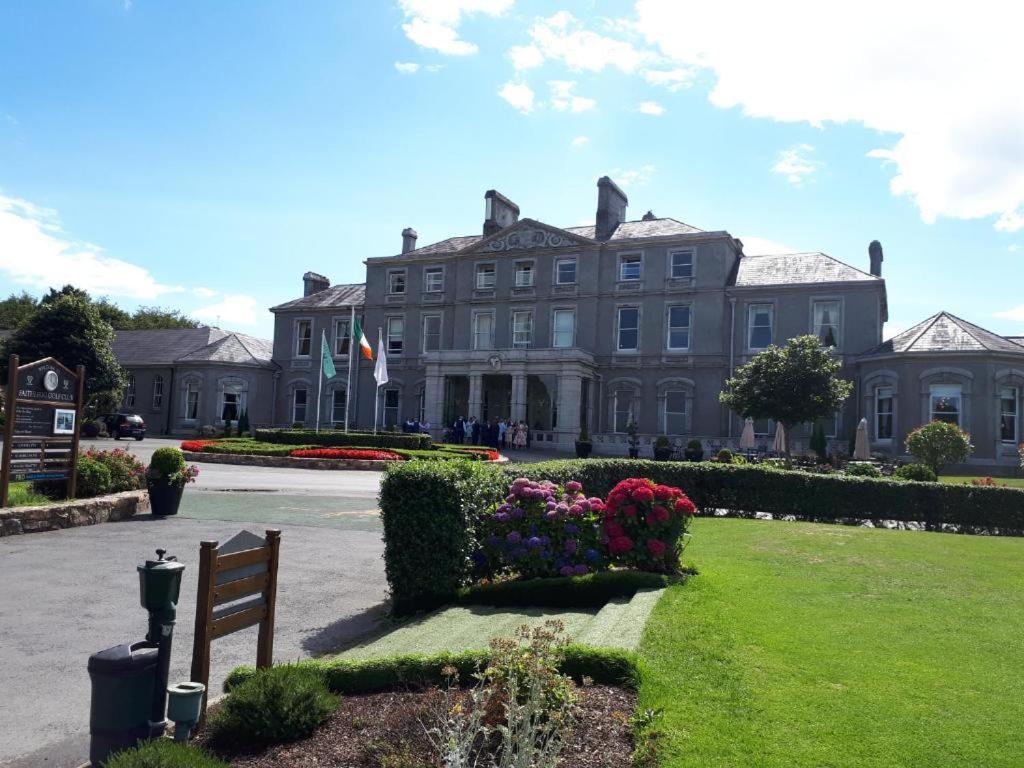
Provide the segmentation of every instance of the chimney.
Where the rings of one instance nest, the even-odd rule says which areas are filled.
[[[642,217],[642,221],[652,221],[657,219],[657,217],[652,210],[648,210]]]
[[[303,274],[304,296],[309,296],[324,290],[330,287],[330,283],[329,279],[322,275],[311,271]]]
[[[878,240],[874,240],[869,244],[870,272],[873,276],[881,277],[882,273],[883,252],[881,244]]]
[[[595,233],[596,240],[603,241],[610,239],[618,225],[624,221],[628,203],[628,199],[625,194],[607,175],[598,180],[597,185],[599,190]]]
[[[518,206],[506,197],[495,190],[488,190],[485,194],[485,219],[483,227],[483,233],[485,237],[492,235],[518,221],[520,210]]]
[[[416,242],[419,234],[412,228],[405,228],[402,232],[402,253],[404,254],[416,249]]]

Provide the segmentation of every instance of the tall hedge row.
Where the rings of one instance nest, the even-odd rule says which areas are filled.
[[[605,496],[620,479],[638,476],[682,488],[703,513],[717,509],[790,515],[812,519],[868,519],[924,522],[931,529],[945,523],[1012,534],[1024,534],[1024,490],[824,475],[709,463],[662,462],[619,459],[553,461],[527,465],[498,466],[465,462],[410,462],[389,467],[383,479],[380,502],[384,524],[386,572],[396,613],[409,613],[453,601],[471,574],[470,557],[476,546],[475,524],[478,513],[503,498],[512,479],[521,475],[555,482],[580,481],[588,495]]]
[[[425,449],[431,447],[431,437],[426,434],[381,432],[375,435],[370,432],[345,432],[338,430],[326,430],[320,431],[297,429],[255,429],[255,440],[279,444],[320,446],[327,447],[348,447]]]

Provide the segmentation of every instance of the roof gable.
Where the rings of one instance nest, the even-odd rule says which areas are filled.
[[[1024,346],[971,323],[943,310],[890,339],[871,352],[876,353],[921,353],[980,352],[984,351],[1017,354],[1024,354]]]
[[[365,284],[339,284],[318,292],[286,302],[271,308],[270,312],[310,309],[320,309],[355,306],[360,308],[365,300]]]
[[[490,236],[463,248],[459,253],[496,253],[509,251],[576,247],[582,245],[595,245],[595,240],[527,218]]]
[[[242,334],[231,333],[208,345],[192,351],[178,358],[177,362],[213,362],[247,366],[272,366],[272,351],[269,342]]]
[[[756,286],[871,281],[881,281],[880,277],[865,272],[820,252],[743,256],[739,261],[735,282],[735,286]]]

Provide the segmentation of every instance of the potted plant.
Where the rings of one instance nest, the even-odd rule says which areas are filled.
[[[653,454],[656,461],[666,461],[670,459],[673,451],[671,442],[667,436],[661,435],[656,438],[653,447]]]
[[[688,461],[695,462],[702,461],[704,454],[703,447],[701,441],[697,439],[692,439],[688,442],[684,453],[685,457]]]
[[[185,463],[182,451],[178,448],[166,447],[155,450],[146,473],[147,486],[153,515],[162,517],[177,514],[185,485],[194,481],[198,473],[198,468],[193,465],[189,466]]]
[[[637,427],[634,421],[631,420],[627,426],[627,433],[628,437],[627,441],[629,453],[629,458],[634,459],[638,458],[639,452],[639,440]]]
[[[583,459],[589,457],[592,452],[592,444],[590,440],[588,432],[585,426],[581,430],[578,438],[575,442],[575,449],[577,458]]]

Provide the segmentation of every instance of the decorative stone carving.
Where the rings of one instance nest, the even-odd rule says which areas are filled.
[[[499,252],[540,248],[553,248],[572,247],[577,245],[576,241],[567,235],[539,228],[522,227],[487,243],[480,250],[484,252]]]

